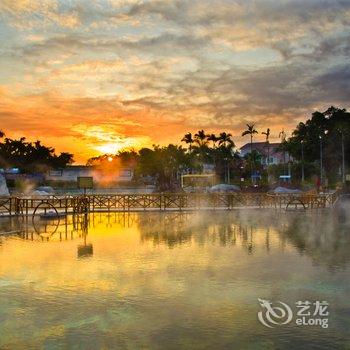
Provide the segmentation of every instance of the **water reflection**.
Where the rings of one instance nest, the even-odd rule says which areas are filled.
[[[5,236],[15,237],[27,240],[46,242],[54,241],[79,240],[77,257],[90,257],[94,254],[92,242],[88,242],[89,232],[93,232],[97,226],[103,227],[107,230],[133,228],[137,228],[141,243],[150,242],[154,245],[165,245],[170,248],[178,246],[195,244],[201,246],[208,244],[218,244],[222,246],[233,246],[240,245],[247,254],[253,255],[257,247],[264,248],[267,254],[276,247],[283,250],[289,245],[295,247],[300,254],[306,254],[319,264],[325,264],[332,268],[346,265],[350,259],[348,252],[350,245],[349,226],[339,224],[335,221],[331,212],[327,211],[296,213],[287,213],[269,210],[263,211],[244,211],[207,213],[191,212],[165,212],[123,213],[97,213],[74,215],[61,218],[43,220],[38,217],[32,220],[9,218],[0,220],[0,232],[4,232],[0,239],[0,245]]]
[[[326,264],[330,267],[346,265],[350,259],[348,252],[350,245],[349,227],[337,223],[334,219],[331,212],[325,211],[310,213],[285,213],[270,211],[249,214],[240,212],[222,213],[216,213],[214,217],[210,215],[187,213],[160,215],[144,215],[139,218],[138,223],[141,235],[141,241],[150,240],[155,244],[166,244],[170,248],[178,245],[192,243],[203,244],[208,241],[212,243],[218,242],[222,246],[240,244],[248,254],[253,254],[257,246],[263,246],[268,254],[271,248],[271,240],[277,238],[270,233],[277,233],[278,245],[283,250],[288,244],[295,247],[299,253],[308,255],[320,264]]]
[[[0,232],[8,232],[0,238],[0,349],[38,349],[42,348],[91,349],[180,349],[184,348],[219,349],[311,349],[329,349],[344,348],[350,340],[348,336],[350,304],[348,297],[350,273],[348,253],[350,246],[348,228],[333,221],[331,212],[326,211],[297,213],[268,210],[240,210],[242,211],[186,212],[99,213],[71,216],[57,220],[17,220],[3,217],[0,221]],[[283,301],[291,305],[298,300],[327,300],[331,306],[330,328],[326,330],[314,328],[299,328],[294,325],[269,330],[257,322],[258,298]]]
[[[88,227],[89,218],[88,214],[84,214],[77,216],[73,216],[73,227],[77,230],[81,230],[84,242],[82,245],[78,245],[78,247],[77,254],[78,258],[85,258],[92,257],[93,255],[93,247],[92,243],[87,243]]]
[[[309,215],[306,221],[304,216],[295,215],[291,217],[288,225],[285,225],[281,231],[281,236],[296,247],[300,254],[305,254],[311,257],[315,263],[325,265],[332,269],[343,266],[344,267],[349,263],[350,259],[349,251],[350,245],[350,233],[349,226],[338,223],[336,219],[329,212],[325,212],[318,215]]]

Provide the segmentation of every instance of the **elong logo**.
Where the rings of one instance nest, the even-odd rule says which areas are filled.
[[[295,303],[298,310],[295,312],[296,318],[294,323],[298,326],[319,326],[323,328],[328,328],[328,319],[329,313],[328,309],[329,303],[326,301],[316,301],[313,303],[309,301],[299,301]],[[289,305],[280,301],[277,302],[278,306],[273,306],[273,303],[267,300],[258,298],[259,303],[262,308],[262,310],[258,312],[258,318],[261,324],[269,328],[276,326],[286,325],[292,321],[294,313]]]
[[[265,326],[271,328],[275,325],[282,325],[290,323],[293,317],[293,313],[290,307],[286,304],[280,301],[278,303],[282,306],[277,306],[273,307],[271,302],[267,300],[261,299],[257,299],[264,310],[259,312],[258,313],[258,318],[261,323]]]

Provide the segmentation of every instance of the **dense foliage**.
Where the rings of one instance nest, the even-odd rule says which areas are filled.
[[[9,168],[13,167],[18,168],[22,171],[27,172],[36,172],[43,171],[49,168],[62,168],[73,162],[73,155],[69,153],[64,152],[57,155],[54,148],[43,145],[40,141],[33,142],[27,142],[25,138],[23,137],[17,140],[15,139],[5,138],[0,144],[0,168]],[[0,137],[4,137],[4,135],[1,131]]]
[[[181,141],[184,145],[154,146],[150,148],[143,148],[138,151],[132,150],[124,150],[115,155],[104,155],[89,159],[87,165],[101,166],[105,170],[111,169],[111,171],[119,166],[130,167],[135,170],[135,178],[146,181],[148,177],[156,180],[158,187],[162,189],[171,189],[179,184],[180,173],[199,173],[214,170],[220,181],[229,182],[236,182],[243,178],[250,179],[251,174],[258,173],[266,180],[274,175],[275,180],[281,174],[286,174],[286,164],[264,166],[261,161],[261,154],[254,150],[246,155],[244,159],[240,158],[231,134],[223,132],[217,135],[212,133],[208,135],[203,129],[194,134],[190,133],[185,134]],[[304,169],[305,179],[309,180],[320,173],[321,148],[323,161],[324,175],[332,182],[340,181],[343,173],[343,160],[345,164],[345,169],[349,169],[350,139],[350,113],[343,109],[331,107],[323,112],[314,112],[306,122],[299,123],[288,139],[284,131],[280,132],[281,143],[280,150],[289,153],[294,159],[293,164],[289,164],[293,179],[300,181],[302,168]],[[4,138],[4,134],[0,132],[0,168],[17,167],[26,172],[44,171],[48,168],[62,168],[73,162],[73,155],[65,152],[56,155],[54,148],[42,145],[40,141],[29,142],[24,138],[16,139]],[[254,124],[247,124],[247,129],[242,133],[242,137],[248,136],[252,148],[254,136],[258,133]],[[260,134],[264,134],[268,153],[269,151],[270,128]]]
[[[223,132],[217,136],[213,134],[206,134],[203,129],[194,135],[187,133],[182,140],[188,147],[170,144],[167,146],[162,147],[155,145],[151,148],[143,148],[136,152],[134,150],[121,152],[116,155],[105,155],[89,159],[88,165],[103,166],[105,170],[111,157],[114,164],[120,164],[124,166],[132,166],[135,170],[136,178],[147,180],[147,177],[151,177],[156,180],[158,188],[164,190],[170,190],[176,188],[179,184],[180,174],[185,173],[198,173],[203,172],[205,164],[214,164],[218,176],[227,179],[229,172],[234,173],[240,162],[231,134]]]
[[[261,174],[263,181],[269,179],[278,179],[279,175],[287,173],[287,167],[292,174],[293,182],[300,182],[303,167],[306,180],[310,181],[320,174],[320,142],[322,142],[322,151],[324,174],[330,181],[334,183],[341,180],[343,155],[342,146],[344,146],[345,165],[347,169],[350,159],[346,156],[350,151],[350,113],[343,109],[331,107],[324,112],[314,112],[311,117],[304,123],[299,123],[289,139],[283,130],[278,134],[281,140],[280,151],[284,153],[288,153],[295,159],[290,165],[286,159],[284,164],[263,166],[261,154],[254,150],[246,155],[244,159],[240,158],[231,134],[223,132],[218,135],[212,134],[207,134],[203,129],[194,134],[190,133],[185,134],[181,141],[187,146],[186,148],[172,144],[163,147],[157,146],[150,148],[143,148],[138,151],[125,151],[111,157],[127,166],[133,165],[137,179],[149,176],[155,179],[160,188],[170,189],[178,183],[180,173],[199,173],[206,170],[205,166],[211,163],[218,178],[224,182],[239,182],[243,178],[249,181],[251,174]],[[242,137],[248,136],[252,148],[254,138],[258,133],[254,124],[247,124],[247,128],[243,131]],[[271,132],[269,128],[261,133],[265,138],[268,154]],[[90,159],[88,164],[97,164],[106,161],[107,155]],[[302,163],[302,146],[304,151],[304,160]]]
[[[285,146],[289,153],[298,161],[302,161],[302,145],[304,152],[304,160],[306,166],[312,166],[315,162],[319,166],[321,156],[320,153],[322,144],[323,167],[327,176],[335,181],[341,172],[343,155],[342,146],[344,146],[345,166],[347,170],[349,166],[350,142],[350,113],[343,109],[331,107],[322,113],[317,111],[312,114],[311,118],[305,122],[301,122],[293,132],[291,137],[287,140]]]

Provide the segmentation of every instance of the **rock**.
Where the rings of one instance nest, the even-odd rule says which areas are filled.
[[[40,186],[35,190],[38,191],[42,191],[47,193],[48,194],[54,194],[54,189],[50,186]]]
[[[8,196],[10,195],[7,185],[5,177],[1,174],[0,175],[0,196]]]
[[[241,190],[240,187],[236,186],[237,185],[223,184],[217,184],[219,185],[215,185],[210,188],[210,192],[218,192],[222,193],[231,192],[236,192]]]
[[[288,194],[288,193],[292,194],[295,193],[302,193],[302,191],[298,189],[292,189],[283,187],[279,186],[281,187],[277,187],[271,192],[283,194],[284,193]]]

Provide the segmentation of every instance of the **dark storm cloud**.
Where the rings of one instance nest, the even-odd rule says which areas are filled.
[[[350,94],[350,65],[346,64],[335,67],[320,75],[314,78],[312,82],[313,87],[318,90],[318,93],[320,100],[333,101],[340,101],[345,104],[349,104]]]

